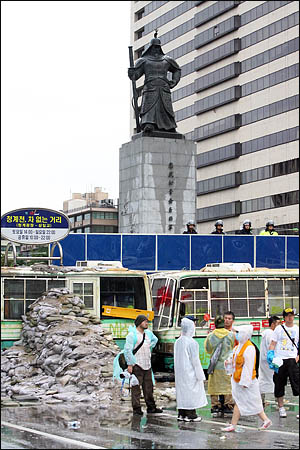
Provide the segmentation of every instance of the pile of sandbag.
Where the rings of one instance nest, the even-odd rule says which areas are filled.
[[[82,299],[64,288],[50,290],[30,305],[29,310],[23,318],[23,326],[20,341],[16,342],[14,346],[2,352],[1,365],[1,397],[19,402],[39,400],[48,403],[59,403],[67,401],[96,401],[103,407],[108,407],[113,400],[118,401],[118,390],[112,381],[113,369],[113,359],[120,349],[114,342],[111,334],[103,329],[98,318],[86,310]]]

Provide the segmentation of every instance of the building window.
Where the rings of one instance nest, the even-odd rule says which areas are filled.
[[[198,27],[203,24],[217,17],[227,11],[231,9],[236,7],[241,2],[237,1],[217,1],[212,5],[198,12],[195,16],[195,27]]]
[[[213,49],[195,58],[195,70],[199,70],[210,65],[240,51],[240,39],[238,38],[225,43],[220,46]]]
[[[207,97],[202,98],[202,99],[195,102],[195,114],[197,115],[212,109],[214,109],[225,104],[238,100],[241,96],[241,90],[240,86],[232,86],[232,87],[216,93]]]
[[[239,28],[240,26],[240,16],[236,15],[238,16],[233,16],[226,20],[220,23],[216,26],[214,26],[206,30],[195,36],[194,43],[195,49],[200,48],[213,41]]]
[[[134,33],[135,41],[143,37],[144,28],[142,28],[138,30]]]
[[[197,168],[199,168],[218,163],[222,161],[238,158],[241,154],[241,143],[235,143],[227,146],[222,147],[206,152],[201,153],[197,155]]]
[[[253,212],[260,210],[271,209],[279,207],[294,205],[299,203],[299,191],[291,191],[280,194],[276,194],[271,196],[262,197],[241,202],[241,214]]]
[[[292,14],[273,23],[253,32],[250,34],[241,38],[241,49],[244,49],[259,42],[288,29],[295,26],[299,23],[299,14],[300,13],[296,12]]]
[[[241,62],[241,73],[244,73],[250,70],[252,70],[260,66],[280,58],[286,56],[299,50],[299,40],[300,39],[296,38],[291,40],[263,52],[247,59]]]
[[[240,213],[240,201],[236,201],[234,202],[226,203],[212,206],[210,207],[197,209],[197,222],[199,223],[213,220],[214,219],[230,217],[238,216]]]
[[[236,77],[240,74],[240,62],[235,62],[210,73],[199,78],[195,80],[195,92],[200,92],[210,87],[221,83],[229,79]]]
[[[143,36],[147,35],[148,34],[167,23],[191,9],[194,8],[194,1],[184,1],[174,8],[163,14],[156,19],[146,24],[145,23]],[[162,36],[161,39],[161,43],[166,43],[162,41]]]
[[[240,114],[229,116],[225,118],[199,127],[194,130],[194,140],[199,141],[210,138],[210,137],[227,132],[240,127]]]
[[[299,108],[299,95],[294,95],[296,96],[289,97],[285,99],[278,101],[260,108],[255,109],[241,115],[242,126],[261,120],[295,109]]]
[[[141,9],[135,13],[135,22],[137,22],[137,21],[142,19],[143,18],[145,13],[145,9],[143,8]]]

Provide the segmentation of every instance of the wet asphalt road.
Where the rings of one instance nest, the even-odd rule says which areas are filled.
[[[241,418],[237,433],[225,433],[221,430],[230,420],[230,416],[223,418],[212,418],[210,412],[210,404],[198,411],[204,420],[199,423],[177,422],[176,403],[169,403],[163,415],[145,415],[141,417],[132,415],[129,401],[124,401],[117,411],[110,411],[80,404],[41,406],[32,406],[13,408],[2,408],[1,413],[2,418],[1,433],[1,449],[73,449],[92,448],[127,449],[277,449],[299,449],[299,420],[295,417],[299,413],[298,398],[291,395],[291,390],[288,385],[286,399],[290,400],[286,405],[288,417],[280,419],[273,396],[268,393],[266,412],[273,422],[273,426],[268,431],[257,431],[261,421],[256,417]],[[80,421],[80,429],[68,429],[68,422],[74,420]]]

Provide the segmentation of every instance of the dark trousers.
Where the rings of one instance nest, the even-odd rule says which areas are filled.
[[[275,386],[274,394],[276,398],[284,396],[285,392],[285,387],[287,384],[287,379],[289,378],[291,385],[292,391],[294,396],[299,396],[299,367],[294,358],[283,359],[283,365],[279,369],[278,373],[274,372],[273,379]]]
[[[145,370],[138,366],[139,365],[134,365],[133,369],[133,373],[137,378],[140,384],[131,388],[131,394],[132,404],[133,410],[141,410],[140,400],[141,392],[141,387],[142,387],[144,398],[147,406],[147,410],[154,410],[156,407],[153,395],[153,386],[151,369]]]
[[[189,410],[185,409],[178,409],[178,417],[180,416],[189,418],[190,419],[195,419],[197,417],[196,410],[196,409]]]

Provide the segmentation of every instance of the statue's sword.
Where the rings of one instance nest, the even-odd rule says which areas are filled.
[[[133,105],[135,113],[136,125],[136,130],[138,134],[141,130],[139,120],[139,119],[138,98],[136,86],[136,81],[132,79],[133,102]],[[134,68],[133,54],[132,47],[133,46],[129,46],[129,54],[130,68]]]

